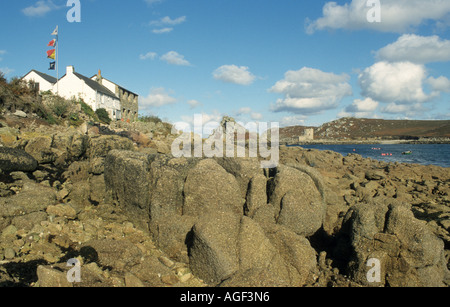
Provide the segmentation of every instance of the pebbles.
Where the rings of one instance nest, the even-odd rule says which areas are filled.
[[[14,249],[10,248],[6,248],[4,251],[4,255],[5,259],[9,260],[14,259],[16,254],[15,253]]]
[[[0,234],[0,264],[11,263],[21,263],[42,262],[48,265],[39,266],[37,286],[105,286],[135,287],[156,286],[179,286],[188,285],[203,286],[202,282],[193,276],[186,264],[173,261],[157,248],[149,234],[139,229],[111,205],[103,204],[95,207],[89,206],[76,210],[69,204],[62,203],[48,206],[44,211],[30,213],[12,218],[13,223],[3,229]],[[82,263],[82,275],[85,279],[79,284],[71,284],[64,281],[65,275],[70,268],[63,265],[58,268],[53,266],[77,255]],[[12,283],[25,280],[17,273],[10,272],[6,275],[0,269],[0,282],[5,281]],[[159,262],[162,266],[145,265],[145,270],[138,269],[142,264]],[[34,282],[30,279],[24,283],[32,286]],[[140,274],[130,272],[140,271]],[[18,276],[13,278],[8,275]]]

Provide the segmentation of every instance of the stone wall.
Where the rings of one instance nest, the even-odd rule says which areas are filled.
[[[126,90],[118,86],[116,86],[116,95],[118,95],[120,99],[122,115],[122,119],[124,119],[124,121],[129,121],[133,122],[137,120],[138,118],[139,107],[138,104],[138,95],[137,95]]]

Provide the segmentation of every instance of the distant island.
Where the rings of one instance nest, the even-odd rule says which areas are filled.
[[[450,120],[393,120],[354,118],[342,118],[331,122],[326,123],[319,127],[297,126],[286,127],[280,129],[280,143],[285,144],[299,145],[306,144],[395,144],[399,143],[418,144],[450,144]]]

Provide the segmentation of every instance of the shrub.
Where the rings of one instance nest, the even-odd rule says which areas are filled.
[[[76,103],[80,104],[82,112],[83,112],[87,115],[95,120],[97,119],[97,117],[95,113],[92,108],[81,99],[79,99]]]
[[[111,120],[108,113],[105,108],[99,108],[101,109],[97,109],[95,113],[98,117],[98,118],[101,122],[109,125],[111,122]]]
[[[51,107],[52,112],[59,118],[64,117],[66,116],[69,110],[70,106],[70,102],[60,97],[56,96],[54,98],[53,96]]]
[[[4,73],[1,71],[0,72],[0,84],[5,84],[3,85],[7,84],[7,80]]]
[[[139,121],[147,123],[153,123],[158,124],[156,123],[161,123],[162,121],[159,117],[151,115],[149,116],[143,116],[139,117]]]
[[[54,116],[51,111],[48,110],[43,104],[39,103],[38,103],[34,105],[34,108],[37,115],[51,125],[58,124],[58,121]]]
[[[14,95],[18,96],[29,95],[33,93],[33,91],[26,82],[17,77],[13,77],[9,83],[9,87],[13,93]]]
[[[83,123],[83,122],[82,118],[81,120],[78,113],[73,113],[68,116],[69,121],[70,125],[78,127],[79,126]]]

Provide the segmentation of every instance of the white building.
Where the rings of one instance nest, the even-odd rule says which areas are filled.
[[[91,107],[95,111],[101,108],[106,109],[109,114],[111,119],[116,120],[136,121],[138,118],[138,104],[139,96],[131,91],[127,90],[113,82],[103,78],[100,72],[91,78],[86,77],[76,72],[73,66],[66,67],[66,74],[57,81],[57,79],[46,74],[33,70],[26,74],[22,79],[27,82],[30,82],[31,86],[39,92],[51,91],[51,92],[67,99],[81,99]]]
[[[58,95],[67,99],[75,98],[76,99],[81,99],[91,107],[95,111],[98,109],[102,108],[106,109],[109,114],[111,119],[116,120],[121,119],[121,107],[120,100],[114,93],[104,86],[95,81],[88,78],[76,72],[73,66],[67,66],[66,73],[62,78],[60,78],[57,85],[55,84],[53,88],[54,93],[58,92]]]
[[[120,99],[121,109],[121,115],[123,120],[130,121],[134,121],[138,120],[138,111],[139,107],[138,104],[139,96],[136,94],[109,80],[103,77],[100,70],[99,70],[97,75],[94,75],[91,79],[107,88],[112,92]]]
[[[30,83],[31,87],[39,92],[52,91],[54,86],[56,83],[57,79],[53,77],[35,70],[32,70],[21,79],[23,80]]]

